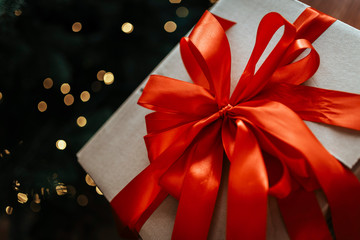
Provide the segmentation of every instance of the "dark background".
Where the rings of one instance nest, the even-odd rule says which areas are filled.
[[[96,192],[91,181],[85,182],[86,174],[77,162],[76,153],[161,60],[190,29],[215,0],[37,0],[0,0],[0,239],[88,239],[118,239],[110,207],[104,197]],[[360,0],[303,0],[304,2],[353,26],[360,28]],[[99,69],[114,73],[114,82],[108,86],[96,78]],[[71,86],[70,94],[74,97],[74,103],[69,106],[64,104],[64,95],[59,88],[65,82]],[[170,20],[178,24],[175,32],[169,33],[164,30],[164,24]],[[122,24],[129,21],[135,28],[131,33],[122,32]],[[80,101],[80,94],[84,91],[90,92],[90,100],[86,102]],[[56,142],[60,139],[66,140],[67,145],[64,150],[57,149]],[[87,120],[85,127],[79,127],[76,121],[79,116],[84,116]],[[47,78],[52,78],[53,86],[47,90],[42,83]],[[38,108],[39,101],[46,101],[47,110],[41,113]],[[82,29],[78,32],[72,31],[72,25],[76,22],[82,23]],[[187,16],[179,17],[179,7],[185,7],[189,12]]]
[[[85,181],[86,174],[77,162],[76,153],[162,59],[189,30],[212,3],[207,0],[182,0],[178,5],[167,0],[2,0],[0,4],[0,163],[0,239],[88,239],[118,239],[110,208],[104,197],[95,192],[95,187],[88,185]],[[115,80],[110,86],[97,79],[98,70],[112,71]],[[59,88],[65,82],[71,86],[70,94],[74,97],[74,103],[69,106],[64,104],[64,95]],[[164,24],[170,20],[178,24],[175,32],[169,33],[164,30]],[[129,21],[135,29],[129,34],[122,32],[122,24]],[[185,17],[179,17],[175,11],[180,7],[186,7],[190,13]],[[63,151],[56,148],[56,141],[60,139],[66,140],[67,146]],[[90,100],[85,102],[80,101],[80,94],[84,91],[90,92]],[[49,89],[44,89],[43,82],[45,78],[51,78],[54,85]],[[83,127],[79,127],[76,121],[79,116],[84,116],[88,123]],[[78,33],[71,30],[74,22],[82,23],[82,28]],[[47,105],[46,111],[40,112],[37,105],[41,101],[45,101]]]

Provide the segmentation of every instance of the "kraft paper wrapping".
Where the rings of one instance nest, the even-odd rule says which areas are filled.
[[[150,112],[136,104],[147,79],[143,82],[79,152],[78,157],[80,163],[86,171],[90,174],[104,194],[107,200],[111,201],[119,191],[149,164],[143,137],[146,133],[144,116]],[[321,61],[318,71],[306,84],[317,87],[337,90],[360,94],[360,70],[359,66],[360,56],[360,31],[347,25],[341,21],[337,21],[312,44],[320,55]],[[288,21],[293,22],[308,5],[292,0],[221,0],[210,11],[215,14],[238,23],[230,29],[227,33],[232,53],[232,90],[244,69],[255,42],[256,33],[258,25],[263,16],[269,12],[278,12],[285,17]],[[360,157],[360,133],[343,128],[309,122],[305,122],[330,153],[350,168],[353,168]],[[146,222],[140,232],[141,237],[146,240],[170,239],[177,207],[177,200],[169,196]],[[226,213],[227,165],[225,165],[223,177],[208,239],[225,239]],[[178,46],[177,45],[152,73],[166,76],[186,81],[191,81],[182,63]],[[268,210],[267,239],[289,239],[276,204],[276,200],[270,197]],[[326,206],[324,199],[319,198],[325,212]],[[280,35],[276,34],[271,43],[275,44]],[[272,48],[268,46],[266,53],[270,52]],[[356,168],[355,172],[359,176],[360,170]]]

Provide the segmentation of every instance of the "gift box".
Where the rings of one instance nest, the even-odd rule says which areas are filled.
[[[78,155],[79,162],[94,180],[109,202],[134,178],[149,165],[148,153],[143,138],[146,134],[145,116],[152,111],[136,105],[148,80],[148,77],[120,107],[104,125],[80,151]],[[231,49],[231,92],[233,92],[237,82],[242,74],[250,56],[256,39],[256,34],[260,20],[269,12],[278,12],[291,23],[309,6],[299,2],[290,0],[255,0],[251,1],[241,0],[221,0],[210,11],[220,17],[236,22],[226,33]],[[313,77],[306,81],[304,85],[352,93],[360,94],[360,69],[358,65],[360,53],[360,31],[349,26],[337,20],[312,44],[320,56],[321,62],[319,68]],[[345,165],[359,175],[359,170],[356,163],[360,156],[360,132],[330,125],[306,121],[305,123],[328,151]],[[143,239],[171,239],[178,203],[174,197],[168,196],[145,222],[139,233]],[[229,163],[225,160],[219,191],[209,233],[209,239],[225,239],[226,229],[227,192]],[[192,82],[182,62],[179,46],[176,46],[151,74],[161,75],[184,81]],[[267,239],[285,239],[289,238],[277,205],[275,198],[269,197],[268,202],[267,227]],[[263,55],[267,56],[275,45],[281,34],[280,30],[275,35]],[[318,198],[324,213],[327,209],[326,199],[319,193]],[[265,60],[261,57],[260,62]]]

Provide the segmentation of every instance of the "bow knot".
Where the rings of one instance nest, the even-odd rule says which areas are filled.
[[[223,119],[226,115],[227,116],[228,111],[229,111],[234,107],[230,104],[227,104],[227,105],[223,107],[218,111],[219,115],[219,118]]]

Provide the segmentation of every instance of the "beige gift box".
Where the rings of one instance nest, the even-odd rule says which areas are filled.
[[[118,192],[149,164],[147,153],[143,139],[146,134],[144,118],[150,111],[137,105],[137,101],[141,94],[141,89],[145,86],[147,78],[144,81],[79,152],[78,157],[80,163],[95,181],[109,202],[115,197]],[[315,41],[313,45],[320,55],[321,63],[317,73],[305,84],[327,89],[331,89],[360,94],[360,31],[349,26],[340,21],[336,21],[332,26]],[[254,45],[257,28],[260,21],[265,14],[274,11],[284,16],[288,21],[293,22],[308,5],[292,0],[221,0],[211,9],[211,13],[238,23],[226,32],[230,43],[232,58],[232,89],[239,78],[246,64]],[[350,168],[355,168],[355,164],[360,157],[360,132],[321,124],[306,122],[308,126],[329,152]],[[177,200],[169,196],[151,216],[141,229],[140,236],[145,240],[158,239],[170,239],[177,208]],[[226,213],[226,191],[227,187],[226,174],[224,174],[213,218],[212,226],[209,235],[209,239],[225,239]],[[159,65],[152,73],[166,76],[186,81],[191,81],[182,63],[178,45]],[[274,199],[270,197],[268,210],[267,239],[289,239]],[[357,175],[360,176],[360,169],[356,169]],[[321,203],[326,211],[326,203]]]

